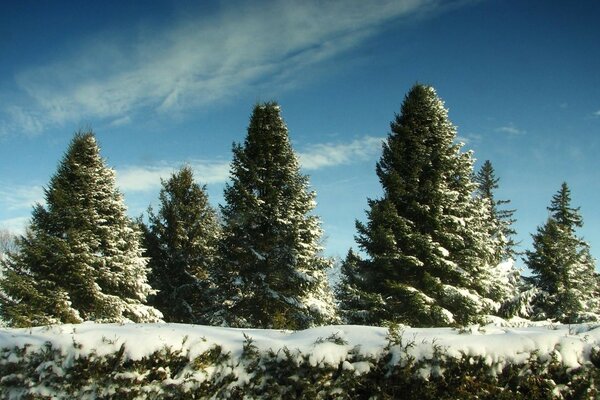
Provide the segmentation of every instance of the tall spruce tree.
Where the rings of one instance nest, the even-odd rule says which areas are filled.
[[[153,292],[147,281],[147,261],[142,255],[139,231],[127,216],[122,196],[115,188],[114,171],[106,167],[93,134],[89,132],[76,134],[49,185],[45,192],[46,206],[36,205],[26,234],[18,240],[19,252],[11,255],[5,265],[5,275],[0,282],[3,293],[0,303],[0,313],[11,326],[23,326],[91,320],[119,322],[123,321],[148,322],[161,320],[160,312],[145,304],[147,296]]]
[[[406,96],[399,114],[391,124],[391,132],[383,146],[383,155],[375,168],[384,192],[382,199],[368,200],[367,223],[357,222],[357,242],[368,257],[363,260],[353,259],[354,268],[363,278],[354,280],[361,300],[371,301],[367,319],[370,324],[380,324],[386,321],[394,321],[416,326],[435,326],[475,322],[491,308],[491,302],[486,297],[485,281],[479,279],[493,257],[484,223],[480,202],[474,201],[473,162],[471,153],[460,152],[460,145],[454,143],[455,129],[448,119],[446,110],[433,88],[419,84],[414,86]],[[342,302],[341,307],[346,316],[352,307]]]
[[[498,189],[499,178],[496,177],[491,161],[486,160],[474,178],[475,182],[478,184],[477,191],[477,195],[482,199],[487,202],[488,211],[485,219],[489,226],[488,232],[496,247],[495,256],[495,263],[499,263],[503,260],[514,258],[515,254],[514,248],[515,244],[513,237],[516,233],[512,226],[515,222],[514,215],[515,210],[511,209],[503,209],[502,206],[510,203],[510,200],[497,200],[495,197],[495,190]]]
[[[174,174],[167,180],[162,182],[162,188],[159,195],[160,207],[157,214],[149,209],[149,225],[144,227],[145,235],[145,243],[151,271],[150,282],[153,288],[158,290],[157,294],[150,297],[150,303],[162,312],[166,322],[195,323],[203,323],[205,315],[211,307],[215,289],[212,280],[216,259],[217,246],[220,235],[220,227],[215,210],[210,206],[205,188],[194,182],[193,172],[190,167],[184,167]]]
[[[224,291],[223,309],[215,317],[214,321],[232,326],[299,329],[331,322],[334,315],[333,298],[326,278],[326,269],[330,267],[330,261],[321,256],[320,240],[322,233],[319,219],[311,213],[315,206],[315,193],[308,190],[308,178],[300,173],[298,161],[289,141],[287,128],[280,114],[280,107],[274,103],[258,104],[253,111],[244,145],[234,145],[231,167],[231,184],[227,185],[224,193],[226,205],[221,208],[224,224],[223,239],[220,252],[223,263],[220,273],[220,284]]]
[[[545,224],[539,228],[533,236],[533,250],[526,252],[526,264],[534,274],[534,281],[540,293],[534,300],[534,304],[537,310],[533,317],[537,319],[549,318],[565,323],[569,323],[598,320],[600,311],[600,301],[598,290],[598,278],[595,272],[595,264],[590,252],[589,245],[575,234],[576,229],[584,224],[578,208],[571,208],[571,194],[567,184],[563,183],[558,193],[553,196],[549,210],[550,216]]]

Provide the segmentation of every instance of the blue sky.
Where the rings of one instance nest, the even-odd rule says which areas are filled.
[[[477,165],[490,158],[501,181],[497,197],[511,200],[518,220],[516,227],[522,251],[530,246],[530,234],[548,217],[546,207],[563,180],[571,186],[574,205],[581,206],[585,227],[579,232],[591,244],[594,257],[600,258],[600,193],[598,189],[600,140],[600,1],[437,1],[433,0],[379,1],[247,1],[212,2],[130,1],[79,2],[43,1],[2,2],[0,6],[0,227],[20,231],[30,214],[32,202],[43,200],[42,187],[47,184],[75,131],[91,127],[96,133],[108,164],[115,169],[132,217],[141,214],[150,203],[156,203],[160,181],[186,162],[194,168],[199,182],[206,184],[212,204],[220,204],[233,142],[243,141],[253,105],[258,101],[279,101],[295,148],[317,194],[318,208],[326,235],[326,254],[343,256],[353,243],[355,218],[363,219],[368,197],[378,197],[381,189],[373,168],[380,155],[380,145],[409,88],[417,82],[433,85],[445,102],[460,137],[475,154]]]

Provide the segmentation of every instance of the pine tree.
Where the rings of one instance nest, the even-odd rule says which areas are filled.
[[[477,191],[477,195],[482,199],[488,203],[489,212],[485,219],[489,226],[488,231],[490,235],[490,239],[495,243],[496,250],[495,263],[499,263],[503,260],[514,258],[515,254],[514,248],[515,244],[513,237],[516,233],[512,226],[515,222],[514,215],[515,210],[511,209],[501,209],[502,206],[510,203],[510,200],[496,200],[495,195],[495,190],[498,189],[499,178],[495,177],[495,172],[491,162],[486,160],[474,178],[475,182],[478,184]]]
[[[384,302],[380,294],[369,292],[364,289],[369,278],[365,275],[370,271],[361,269],[362,258],[350,248],[346,258],[341,262],[340,279],[335,289],[335,294],[339,305],[338,310],[341,318],[345,323],[359,325],[367,325],[371,323],[373,314],[380,314],[383,312]]]
[[[566,323],[580,322],[599,319],[600,306],[598,297],[598,278],[595,272],[595,264],[590,252],[589,245],[575,234],[575,228],[583,226],[583,220],[579,212],[579,208],[572,208],[570,190],[564,182],[557,194],[553,196],[551,204],[548,208],[551,214],[546,223],[537,230],[533,236],[533,250],[526,252],[526,263],[534,274],[534,281],[540,293],[533,301],[538,310],[534,318],[541,319],[549,318]]]
[[[401,111],[391,125],[391,130],[376,169],[384,193],[382,199],[370,200],[366,224],[357,221],[357,242],[368,258],[358,262],[357,269],[362,277],[359,289],[370,294],[371,300],[380,295],[382,304],[374,304],[368,318],[370,324],[381,324],[388,320],[416,326],[435,326],[476,322],[492,305],[484,296],[487,289],[479,278],[493,257],[482,220],[483,215],[480,202],[474,201],[473,162],[471,153],[463,153],[454,141],[456,134],[455,129],[448,119],[446,110],[433,88],[416,84],[406,96]]]
[[[481,203],[483,229],[487,234],[488,245],[493,251],[493,256],[488,268],[484,271],[480,279],[485,282],[486,296],[494,300],[497,304],[490,312],[506,317],[513,317],[519,309],[518,299],[524,284],[519,271],[515,266],[514,259],[515,255],[513,235],[517,232],[511,226],[516,221],[513,217],[515,210],[500,208],[510,202],[510,200],[496,200],[495,191],[499,186],[499,178],[495,177],[495,172],[491,162],[487,159],[474,177],[474,181],[478,184],[476,192],[476,200]]]
[[[255,106],[251,117],[247,136],[243,145],[234,145],[231,167],[231,184],[227,185],[224,193],[226,205],[221,208],[224,221],[223,239],[220,253],[223,260],[220,277],[220,285],[225,291],[224,308],[215,316],[214,321],[235,326],[299,329],[330,322],[334,314],[334,304],[325,273],[332,263],[321,255],[320,239],[322,234],[319,219],[311,213],[315,206],[315,193],[308,190],[308,178],[300,173],[298,161],[289,141],[287,128],[280,115],[280,107],[273,102]]]
[[[581,216],[579,207],[573,209],[570,205],[571,201],[571,193],[566,182],[563,182],[558,192],[553,196],[550,207],[547,207],[551,214],[551,218],[555,220],[559,224],[570,232],[574,232],[576,228],[583,226],[583,221]]]
[[[18,240],[19,252],[9,257],[4,278],[0,282],[4,293],[0,301],[0,311],[7,322],[16,327],[54,323],[79,322],[87,320],[119,322],[123,321],[146,322],[160,320],[160,312],[144,304],[152,290],[147,281],[147,260],[143,258],[139,231],[127,216],[122,196],[115,188],[114,170],[106,168],[93,133],[78,133],[74,138],[45,192],[46,206],[35,205],[27,234]]]
[[[158,290],[157,294],[150,297],[150,303],[162,312],[166,322],[195,323],[204,323],[203,316],[212,305],[211,300],[215,289],[211,279],[215,267],[217,246],[220,234],[220,227],[215,210],[210,206],[205,188],[194,182],[192,168],[184,167],[170,177],[167,181],[163,181],[159,197],[160,207],[156,215],[150,208],[148,226],[144,227],[147,252],[151,271],[150,282],[153,288]]]

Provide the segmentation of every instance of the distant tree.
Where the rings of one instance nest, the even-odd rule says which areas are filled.
[[[383,308],[385,303],[380,294],[367,291],[366,287],[370,277],[365,276],[370,272],[363,270],[359,267],[363,261],[360,256],[351,249],[341,264],[340,279],[335,289],[335,293],[338,303],[340,318],[346,323],[360,325],[368,325],[372,323],[372,315],[378,315],[384,312]]]
[[[548,208],[551,214],[546,223],[533,234],[533,250],[526,252],[526,263],[534,274],[534,281],[540,292],[534,301],[537,308],[534,318],[541,319],[549,318],[566,323],[580,322],[599,319],[598,277],[595,271],[595,264],[590,252],[589,245],[575,234],[575,230],[584,224],[578,208],[572,208],[570,190],[564,182],[557,194],[553,196],[551,204]]]
[[[511,209],[501,209],[502,206],[510,203],[510,200],[496,200],[495,195],[495,190],[498,189],[499,178],[495,177],[495,172],[491,162],[486,160],[476,175],[474,179],[478,185],[477,190],[477,195],[482,199],[488,203],[488,211],[485,219],[489,226],[490,239],[493,241],[496,248],[495,255],[495,263],[499,263],[503,260],[514,258],[515,254],[515,244],[513,237],[516,233],[512,226],[515,222],[514,215],[515,210]]]
[[[234,145],[231,167],[231,184],[227,185],[224,193],[226,205],[221,208],[224,222],[223,240],[220,253],[223,263],[219,270],[220,286],[224,291],[223,308],[214,317],[215,323],[223,323],[231,326],[300,329],[333,321],[335,312],[332,295],[327,280],[326,271],[332,263],[322,256],[320,241],[322,233],[318,217],[311,214],[315,206],[315,193],[308,190],[308,178],[300,173],[298,161],[289,141],[287,128],[280,114],[280,107],[274,103],[258,104],[253,111],[244,145]]]
[[[360,274],[360,279],[347,276],[343,279],[353,279],[359,291],[370,294],[363,299],[373,301],[372,307],[365,307],[369,315],[366,319],[371,324],[381,324],[387,321],[395,321],[415,326],[436,326],[476,322],[492,308],[492,301],[486,297],[488,289],[480,278],[493,259],[493,250],[489,245],[480,202],[474,201],[473,162],[471,154],[460,152],[460,145],[453,143],[457,132],[448,119],[446,110],[433,88],[419,84],[414,86],[406,96],[400,113],[391,124],[391,133],[383,147],[383,155],[375,168],[384,192],[382,199],[370,200],[366,223],[357,222],[357,242],[368,257],[362,261],[352,257],[345,269]],[[342,302],[342,310],[353,309]]]
[[[18,236],[6,229],[0,229],[0,259],[2,259],[2,256],[7,254],[11,252],[16,252],[18,248],[17,241]]]
[[[35,205],[27,233],[17,241],[19,252],[10,255],[5,263],[5,274],[0,283],[3,294],[0,300],[0,312],[9,325],[26,326],[56,323],[75,323],[87,320],[120,322],[124,321],[147,322],[160,320],[161,313],[145,304],[147,296],[153,292],[147,282],[147,260],[143,258],[139,231],[127,216],[122,196],[115,188],[114,171],[106,167],[93,134],[88,132],[76,134],[49,185],[45,192],[46,206]]]
[[[150,281],[153,288],[158,290],[157,294],[150,297],[150,303],[162,312],[166,322],[195,323],[202,323],[204,315],[212,305],[213,292],[212,275],[215,267],[217,246],[220,235],[220,227],[215,210],[210,206],[205,188],[194,182],[193,172],[190,167],[184,167],[175,173],[167,180],[162,182],[162,188],[159,195],[160,207],[156,215],[150,208],[148,226],[144,227],[145,244],[151,272]]]

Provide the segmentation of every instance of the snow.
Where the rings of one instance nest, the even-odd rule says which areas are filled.
[[[310,354],[309,361],[312,366],[339,365],[360,374],[368,372],[371,366],[368,362],[348,363],[346,359],[350,351],[368,357],[377,357],[382,354],[389,343],[388,328],[360,326],[327,326],[297,331],[225,328],[194,325],[155,323],[157,324],[107,324],[85,323],[77,325],[66,325],[20,329],[0,329],[0,348],[28,347],[28,352],[43,350],[48,343],[61,350],[68,361],[92,353],[101,356],[116,352],[123,345],[127,359],[139,360],[166,347],[183,350],[192,359],[208,350],[214,345],[218,345],[234,359],[240,358],[248,336],[259,352],[287,349],[298,356]],[[482,356],[488,364],[500,368],[508,363],[524,363],[535,353],[541,358],[554,356],[569,368],[579,367],[589,360],[592,348],[600,345],[600,325],[540,325],[535,326],[516,327],[492,325],[463,328],[414,328],[404,327],[400,330],[401,342],[392,348],[393,362],[401,363],[404,356],[410,356],[418,360],[432,359],[436,349],[442,349],[447,356],[457,358]],[[423,374],[442,373],[434,371],[423,371]]]

